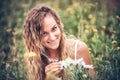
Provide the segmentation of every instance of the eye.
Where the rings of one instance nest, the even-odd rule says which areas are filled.
[[[47,32],[42,32],[42,36],[45,37],[47,34]]]
[[[54,26],[52,29],[52,31],[56,31],[57,30],[57,26]]]

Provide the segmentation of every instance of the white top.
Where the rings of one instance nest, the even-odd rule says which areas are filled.
[[[74,48],[74,59],[73,59],[68,56],[68,58],[66,58],[66,59],[62,61],[61,68],[62,70],[63,68],[63,66],[68,65],[71,63],[81,65],[79,66],[85,65],[85,63],[83,59],[84,58],[81,58],[77,59],[77,52],[78,40],[76,40]]]
[[[74,50],[74,56],[75,62],[77,58],[76,59],[77,54],[77,50],[78,40],[76,40]]]

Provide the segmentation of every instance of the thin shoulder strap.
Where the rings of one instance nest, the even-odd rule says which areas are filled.
[[[76,59],[77,55],[76,57],[77,53],[77,49],[78,41],[77,39],[75,42],[74,54],[74,56],[75,62],[77,58]]]

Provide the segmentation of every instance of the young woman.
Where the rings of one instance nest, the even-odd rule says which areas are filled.
[[[52,72],[53,75],[59,77],[63,80],[64,80],[64,74],[62,70],[60,69],[61,67],[61,63],[59,62],[68,57],[69,57],[72,59],[77,58],[75,59],[83,58],[85,63],[90,65],[91,63],[91,61],[89,51],[87,45],[83,42],[78,40],[72,39],[66,39],[65,36],[63,29],[63,26],[58,16],[55,12],[55,11],[50,8],[46,6],[38,6],[34,8],[33,8],[28,14],[25,21],[24,28],[24,33],[23,33],[27,50],[24,57],[25,65],[28,77],[29,80],[46,80],[44,79],[48,78],[48,74]],[[89,72],[93,77],[93,69],[89,70]],[[75,48],[74,48],[76,44],[76,55],[74,54]],[[54,71],[52,70],[55,69]]]

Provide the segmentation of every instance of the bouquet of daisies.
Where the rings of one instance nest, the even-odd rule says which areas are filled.
[[[64,76],[65,74],[64,79],[65,80],[92,80],[92,78],[89,73],[88,71],[89,69],[93,69],[92,65],[86,65],[83,59],[84,58],[77,59],[79,60],[74,60],[70,58],[66,58],[68,59],[62,61],[61,64],[62,64],[61,67],[64,71]]]

